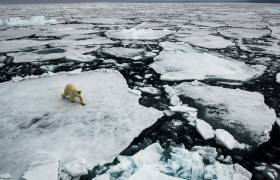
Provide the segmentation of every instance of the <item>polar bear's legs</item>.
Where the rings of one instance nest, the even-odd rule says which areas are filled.
[[[85,103],[83,97],[80,95],[76,96],[79,98],[80,102],[81,105],[85,105]]]

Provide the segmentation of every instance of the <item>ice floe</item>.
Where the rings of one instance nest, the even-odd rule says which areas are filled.
[[[241,144],[236,140],[235,139],[231,134],[226,131],[222,129],[216,129],[215,132],[215,136],[217,143],[218,143],[223,146],[229,149],[230,150],[235,149],[233,148],[238,148],[242,149],[242,146],[244,145]]]
[[[132,29],[127,29],[112,31],[107,31],[106,33],[107,37],[111,38],[120,39],[132,39],[149,40],[153,40],[162,38],[173,33],[174,32],[166,29],[162,30],[144,29],[143,27],[142,29],[130,28]]]
[[[222,29],[218,29],[218,32],[222,34],[223,36],[237,38],[239,39],[244,38],[260,38],[266,35],[269,35],[270,33],[271,32],[267,29],[258,29],[240,28],[226,28]]]
[[[221,37],[212,35],[207,35],[198,33],[196,34],[192,34],[191,36],[187,36],[183,38],[179,38],[180,41],[187,42],[192,45],[205,48],[212,49],[220,49],[225,48],[229,46],[233,46],[235,44],[228,40],[227,40]]]
[[[141,131],[156,122],[162,113],[154,109],[141,106],[138,102],[139,97],[129,93],[127,83],[120,73],[113,71],[95,71],[91,72],[85,72],[74,75],[60,74],[49,77],[26,80],[18,82],[6,82],[0,84],[1,108],[0,121],[0,174],[5,173],[10,173],[14,179],[18,179],[30,164],[51,159],[55,159],[59,160],[61,165],[68,163],[75,159],[87,159],[86,163],[87,167],[91,167],[92,163],[111,159],[118,154],[130,144],[134,137],[138,136]],[[75,83],[82,88],[86,102],[86,106],[82,106],[77,103],[70,103],[65,99],[60,98],[64,88],[67,83]],[[29,169],[24,176],[35,173],[27,173],[33,170]]]
[[[243,62],[234,60],[221,56],[214,54],[199,51],[192,48],[192,47],[182,43],[164,42],[160,44],[164,49],[159,55],[155,57],[155,62],[150,65],[157,73],[161,74],[161,79],[170,81],[175,80],[186,80],[195,79],[199,80],[204,79],[226,79],[244,81],[257,77],[262,74],[267,67],[260,65],[251,66],[247,65]]]
[[[66,59],[82,62],[87,62],[92,61],[96,59],[96,57],[91,55],[74,54],[73,55],[69,55],[65,57]]]
[[[25,28],[18,28],[14,29],[10,29],[2,30],[0,32],[0,40],[4,40],[15,39],[26,37],[36,34],[38,31],[37,29]],[[4,47],[6,47],[4,46],[2,47],[0,48],[2,49]],[[2,45],[2,42],[1,43]]]
[[[23,19],[20,17],[12,17],[5,19],[0,19],[0,26],[29,26],[38,25],[53,24],[57,23],[56,19],[51,19],[47,18],[44,16],[34,16],[29,19]]]
[[[276,76],[276,82],[279,83],[280,83],[280,73],[277,73]]]
[[[113,47],[111,48],[107,48],[103,50],[104,53],[112,55],[117,57],[130,58],[134,58],[138,56],[143,57],[145,55],[145,51],[144,49],[128,48],[117,47]]]
[[[196,129],[200,135],[201,135],[204,140],[208,140],[214,138],[215,136],[215,132],[210,124],[202,120],[198,119],[196,121]]]
[[[82,22],[87,23],[102,24],[113,24],[111,25],[116,24],[135,24],[135,21],[127,19],[119,18],[113,18],[105,17],[102,17],[98,18],[93,18],[87,19],[83,19]]]
[[[212,120],[208,121],[211,125],[211,121],[216,124],[220,123],[227,127],[231,129],[231,133],[239,136],[239,138],[243,137],[243,141],[246,143],[254,142],[258,143],[263,142],[268,139],[267,130],[270,130],[272,126],[276,119],[276,116],[274,110],[269,108],[264,102],[264,97],[260,93],[254,92],[249,92],[244,90],[236,89],[229,89],[221,87],[215,86],[211,86],[201,83],[186,82],[178,85],[174,87],[173,94],[181,95],[181,96],[193,99],[196,103],[205,107],[205,117],[206,117]],[[166,92],[171,92],[170,87],[166,87]],[[246,141],[244,139],[247,135]]]

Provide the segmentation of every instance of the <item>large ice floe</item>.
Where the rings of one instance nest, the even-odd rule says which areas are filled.
[[[27,26],[38,25],[53,24],[57,23],[56,19],[51,19],[47,18],[44,16],[34,16],[29,19],[23,19],[20,17],[12,17],[5,19],[0,19],[0,26]]]
[[[142,28],[140,29],[134,28],[130,28],[132,29],[127,29],[112,31],[107,31],[106,33],[107,37],[117,39],[134,39],[149,40],[153,40],[162,38],[168,35],[173,33],[174,32],[166,29],[160,30],[146,29]]]
[[[205,108],[203,117],[208,119],[208,123],[218,128],[222,126],[216,124],[220,124],[228,129],[240,141],[244,143],[260,143],[266,141],[268,138],[268,133],[276,119],[275,111],[264,104],[264,97],[260,93],[247,91],[238,89],[231,89],[215,86],[211,86],[195,81],[193,82],[188,82],[182,83],[172,88],[167,85],[166,90],[171,96],[171,94],[193,99],[196,104]],[[232,136],[220,131],[218,133],[216,129],[215,135],[218,141],[223,141],[222,137],[226,138]],[[229,146],[225,144],[226,147],[231,147]],[[203,126],[207,128],[207,125]]]
[[[225,28],[223,29],[218,29],[218,32],[222,34],[223,36],[236,38],[240,39],[241,38],[260,38],[271,33],[268,29],[262,29],[244,28]]]
[[[247,65],[243,62],[234,60],[221,56],[214,54],[199,51],[184,43],[163,42],[159,44],[165,49],[155,58],[155,62],[150,65],[157,73],[161,74],[161,79],[170,81],[175,80],[186,80],[195,79],[199,80],[206,79],[223,79],[245,81],[257,77],[263,73],[266,67],[261,65],[255,65],[251,66]]]
[[[220,49],[225,48],[229,46],[233,46],[235,44],[228,40],[227,40],[221,37],[212,35],[207,35],[199,33],[194,34],[190,35],[192,36],[188,36],[180,38],[178,39],[184,42],[188,42],[189,44],[194,45],[200,47],[212,49]]]
[[[251,179],[252,174],[243,167],[238,164],[223,164],[216,160],[218,154],[215,148],[196,146],[189,150],[182,147],[172,147],[169,149],[164,150],[158,143],[155,143],[140,151],[131,157],[121,156],[117,156],[120,163],[110,168],[107,172],[107,179],[116,180],[122,180],[126,179],[131,180],[181,180],[185,179],[194,180],[206,179],[217,180],[234,180],[238,179],[247,180]]]
[[[39,31],[37,29],[23,28],[18,28],[14,29],[10,29],[2,30],[0,32],[0,40],[16,39],[18,38],[27,37],[35,34]],[[1,49],[3,48],[2,46]],[[2,42],[1,43],[2,45]]]
[[[81,71],[70,73],[62,73],[54,75],[30,80],[25,80],[17,82],[6,82],[0,84],[0,95],[1,99],[0,104],[0,174],[9,173],[13,179],[19,179],[22,175],[26,180],[41,179],[53,180],[57,178],[57,174],[58,166],[63,166],[62,171],[72,174],[77,174],[81,173],[80,169],[84,170],[83,166],[73,162],[85,162],[84,167],[93,167],[93,164],[101,161],[111,160],[130,144],[133,139],[144,129],[155,123],[162,113],[152,108],[147,108],[138,104],[138,97],[130,92],[125,80],[119,72],[100,70],[98,71],[78,73]],[[74,83],[82,88],[86,103],[84,107],[78,103],[70,103],[68,100],[61,97],[64,88],[67,83]],[[82,161],[74,161],[79,158]],[[40,178],[45,174],[45,178]]]

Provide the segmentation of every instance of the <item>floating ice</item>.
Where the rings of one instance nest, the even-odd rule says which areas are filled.
[[[160,93],[160,92],[157,88],[151,87],[142,87],[138,89],[141,90],[143,92],[154,95],[159,95]]]
[[[170,81],[177,80],[186,80],[195,79],[199,80],[206,79],[225,79],[245,81],[258,76],[262,74],[267,67],[260,65],[251,66],[247,65],[243,62],[230,59],[220,56],[213,54],[198,51],[187,45],[183,44],[179,44],[167,42],[164,42],[160,44],[164,49],[155,59],[156,61],[150,65],[157,73],[161,74],[161,79]]]
[[[141,57],[145,55],[145,51],[144,49],[128,48],[117,47],[114,47],[105,49],[104,50],[103,52],[117,57],[132,58],[136,57],[137,56],[141,56]]]
[[[268,136],[264,132],[271,128],[276,119],[275,111],[264,104],[264,97],[260,93],[254,92],[250,92],[238,89],[229,89],[221,87],[214,86],[210,86],[202,83],[192,83],[186,82],[174,87],[178,95],[181,95],[195,100],[195,102],[206,107],[205,116],[212,119],[214,121],[218,121],[225,126],[231,128],[231,133],[239,134],[244,137],[245,133],[247,138],[245,143],[248,143],[252,141],[259,143],[264,141]]]
[[[240,39],[241,38],[259,38],[270,34],[270,31],[267,29],[258,29],[240,28],[226,28],[222,29],[218,29],[218,32],[222,34],[223,36],[236,38]]]
[[[0,33],[0,41],[3,40],[15,39],[20,38],[27,37],[35,34],[37,34],[35,33],[39,31],[37,29],[23,28],[18,28],[16,29],[11,29],[1,30]],[[5,47],[4,44],[2,47],[2,41],[0,44],[1,45],[1,49]]]
[[[25,80],[18,82],[6,82],[0,84],[1,109],[0,112],[0,174],[5,173],[10,173],[13,179],[18,179],[21,174],[30,163],[52,158],[57,158],[62,166],[66,163],[79,158],[87,160],[86,165],[90,167],[92,163],[111,159],[118,154],[130,144],[134,137],[138,136],[143,130],[155,123],[162,113],[154,109],[141,106],[138,102],[138,97],[129,93],[127,83],[120,73],[113,71],[94,71],[92,72],[84,72],[77,75],[73,75],[61,74],[48,77],[29,80]],[[66,84],[71,82],[77,84],[82,88],[86,103],[85,107],[77,103],[71,103],[66,99],[62,99],[61,94]]]
[[[201,135],[204,140],[208,140],[214,138],[215,136],[215,132],[210,124],[202,120],[198,119],[196,121],[196,129],[200,135]]]
[[[71,60],[83,62],[87,62],[92,61],[96,59],[96,57],[91,55],[74,54],[72,55],[67,56],[64,58]]]
[[[280,83],[280,73],[277,73],[276,76],[276,82],[279,83]]]
[[[37,50],[38,46],[42,46],[48,44],[48,42],[41,41],[37,41],[33,40],[21,39],[23,40],[18,40],[4,41],[0,41],[0,53],[9,52],[13,52],[27,49],[36,48]]]
[[[58,22],[54,19],[49,19],[43,16],[34,16],[29,19],[23,19],[20,17],[13,17],[5,19],[0,20],[0,27],[1,25],[8,26],[28,26],[37,25],[54,24]]]
[[[122,39],[135,39],[150,40],[159,39],[164,37],[168,35],[173,33],[174,32],[166,29],[162,30],[144,29],[140,29],[132,28],[130,29],[126,29],[114,31],[107,31],[106,34],[109,38]]]
[[[226,131],[222,129],[216,129],[215,132],[215,136],[217,143],[218,143],[223,146],[229,149],[230,150],[234,149],[235,148],[240,148],[241,146],[238,141],[236,141],[232,135]]]
[[[230,41],[231,40],[227,40],[221,37],[212,35],[208,35],[197,33],[198,34],[193,34],[190,36],[188,36],[178,39],[184,42],[188,42],[190,44],[200,47],[202,47],[210,49],[219,49],[226,48],[226,47],[234,45],[235,44]]]
[[[119,18],[106,18],[108,17],[104,18],[102,17],[100,18],[96,18],[84,19],[81,21],[87,23],[102,24],[133,24],[136,22],[131,20]]]

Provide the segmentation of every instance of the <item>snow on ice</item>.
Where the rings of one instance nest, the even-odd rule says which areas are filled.
[[[170,81],[177,80],[185,80],[196,79],[198,80],[215,78],[220,79],[225,79],[245,81],[258,76],[262,74],[267,67],[260,65],[251,66],[247,65],[243,62],[234,60],[228,58],[205,52],[201,52],[192,48],[192,47],[186,44],[182,43],[163,42],[159,44],[165,49],[155,58],[156,61],[150,65],[153,69],[161,75],[161,79]]]
[[[144,129],[155,123],[162,113],[154,109],[141,106],[138,102],[138,97],[130,93],[125,80],[120,73],[113,71],[94,71],[92,72],[84,72],[77,75],[73,75],[61,74],[29,80],[25,80],[17,82],[5,82],[0,84],[1,107],[0,114],[0,174],[5,173],[10,173],[14,179],[19,179],[23,172],[26,170],[25,177],[30,177],[34,174],[32,169],[27,168],[30,164],[51,159],[59,160],[62,166],[76,159],[87,159],[86,166],[90,168],[92,164],[103,160],[110,160],[128,146],[134,138]],[[77,103],[71,103],[67,100],[61,97],[64,87],[68,83],[74,83],[81,87],[87,106],[82,106]]]
[[[206,106],[206,114],[205,116],[212,119],[212,121],[218,121],[225,126],[232,128],[235,133],[240,133],[244,135],[248,133],[250,135],[247,139],[248,143],[252,141],[259,143],[267,140],[268,136],[265,132],[271,128],[276,119],[276,116],[274,110],[269,108],[264,102],[264,97],[260,93],[254,92],[249,92],[244,90],[236,89],[229,89],[221,87],[215,86],[210,86],[202,83],[194,82],[186,82],[178,85],[174,87],[173,94],[182,95],[182,96],[194,99],[196,103],[201,105]],[[165,87],[166,91],[170,93],[173,89],[169,87]]]

